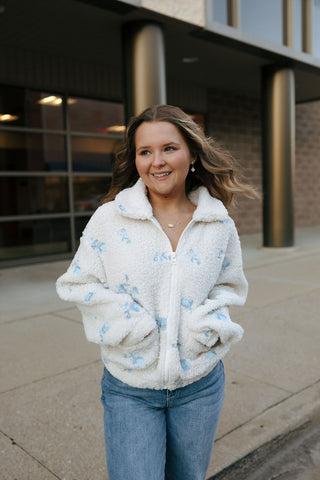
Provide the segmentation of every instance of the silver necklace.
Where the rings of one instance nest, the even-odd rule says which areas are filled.
[[[179,220],[175,223],[166,223],[166,226],[171,229],[176,227],[180,225],[182,223],[182,219]],[[190,218],[193,216],[190,214],[188,214],[188,218]],[[186,216],[185,218],[187,218]]]

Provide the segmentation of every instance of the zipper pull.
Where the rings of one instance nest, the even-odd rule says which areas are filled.
[[[176,264],[176,252],[172,252],[171,256],[172,260],[172,263],[175,264]]]

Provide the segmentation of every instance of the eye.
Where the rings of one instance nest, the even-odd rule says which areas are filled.
[[[172,146],[169,146],[165,148],[165,151],[172,151],[176,150],[176,148]]]
[[[144,156],[149,154],[151,152],[147,150],[142,150],[144,151],[139,152],[139,156],[140,155]]]

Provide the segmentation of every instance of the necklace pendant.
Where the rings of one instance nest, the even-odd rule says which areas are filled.
[[[174,228],[175,226],[176,225],[170,223],[166,225],[170,228]]]

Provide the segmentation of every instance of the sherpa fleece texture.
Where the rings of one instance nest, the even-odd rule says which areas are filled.
[[[228,309],[229,305],[244,305],[247,293],[247,283],[243,271],[239,238],[234,224],[222,203],[211,196],[205,187],[201,187],[190,194],[189,198],[197,207],[190,222],[182,234],[175,253],[168,238],[153,215],[152,208],[148,200],[144,183],[140,178],[135,185],[119,193],[115,200],[98,208],[91,218],[83,233],[79,248],[67,272],[57,280],[57,292],[62,299],[76,303],[82,315],[87,340],[100,344],[103,363],[113,376],[134,387],[171,390],[191,383],[208,374],[234,343],[240,340],[243,334],[242,327],[230,320]]]

